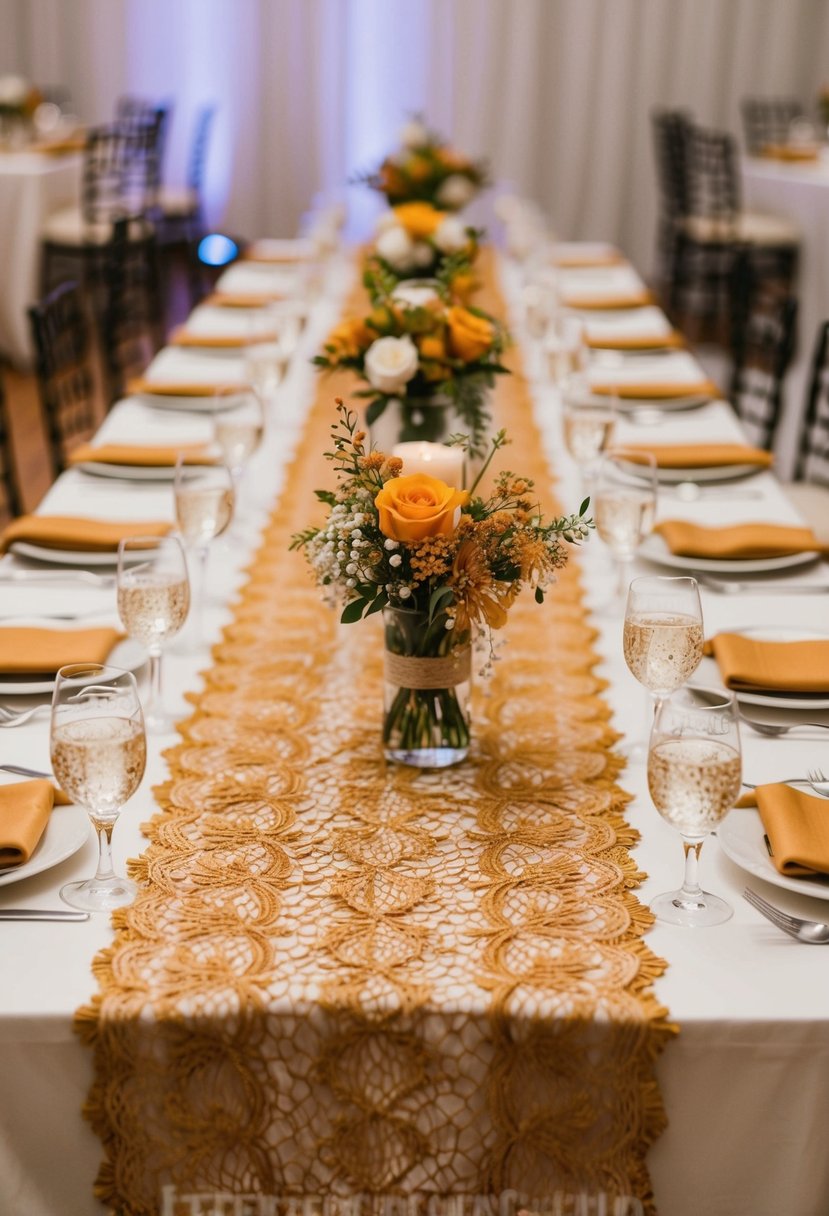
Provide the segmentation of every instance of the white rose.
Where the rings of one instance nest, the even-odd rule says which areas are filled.
[[[399,338],[388,336],[376,340],[366,351],[364,363],[365,374],[370,384],[382,392],[387,394],[400,392],[408,381],[414,377],[418,369],[418,350],[409,336]]]
[[[433,236],[433,243],[444,253],[449,254],[460,251],[468,244],[468,238],[464,224],[456,216],[448,216],[441,221]]]
[[[417,120],[411,120],[404,125],[401,130],[399,136],[399,140],[403,147],[410,149],[416,149],[429,144],[429,134],[424,124]]]
[[[414,243],[406,231],[399,224],[386,229],[378,238],[375,248],[377,254],[397,270],[403,271],[411,269],[415,263],[414,258]]]
[[[27,99],[29,92],[29,87],[25,79],[16,75],[9,74],[0,77],[0,104],[12,106],[22,105]]]
[[[436,193],[436,200],[438,204],[456,209],[460,209],[468,203],[475,192],[475,188],[469,179],[459,174],[452,174],[442,182]]]
[[[419,268],[425,268],[431,265],[435,258],[434,250],[429,243],[423,241],[419,241],[414,244],[412,251],[412,256],[413,264]]]
[[[375,232],[378,236],[389,229],[400,226],[396,216],[392,209],[388,209],[379,215],[375,227]]]
[[[439,299],[438,295],[434,288],[427,283],[404,283],[397,285],[392,294],[392,299],[411,308],[423,308],[428,306]]]

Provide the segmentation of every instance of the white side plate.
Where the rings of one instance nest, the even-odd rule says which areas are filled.
[[[89,837],[92,826],[87,813],[81,806],[55,806],[44,832],[29,861],[12,869],[0,871],[0,886],[11,884],[33,876],[62,862],[80,849]]]
[[[829,876],[817,876],[813,879],[788,877],[779,873],[770,859],[765,845],[763,825],[758,812],[750,808],[733,810],[717,828],[717,838],[726,856],[738,866],[760,879],[778,887],[829,901]]]
[[[664,539],[657,533],[653,533],[647,537],[638,550],[638,555],[654,563],[682,570],[699,570],[719,575],[724,574],[745,574],[771,572],[796,568],[811,564],[819,558],[818,552],[807,552],[759,559],[718,559],[678,556],[671,553]]]
[[[16,674],[12,675],[0,675],[0,695],[50,694],[54,690],[55,677],[39,674],[25,675]],[[126,638],[116,644],[106,661],[116,667],[133,672],[139,670],[147,660],[147,652],[136,640]],[[49,622],[41,622],[42,627],[48,627]],[[55,622],[55,626],[59,628],[59,623]]]

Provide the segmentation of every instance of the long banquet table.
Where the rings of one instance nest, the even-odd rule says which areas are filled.
[[[735,917],[723,926],[696,932],[655,925],[645,941],[669,966],[655,981],[656,995],[680,1030],[658,1059],[658,1075],[669,1123],[648,1157],[657,1209],[666,1216],[690,1216],[703,1208],[713,1216],[825,1215],[829,1201],[829,1162],[821,1144],[829,1113],[829,983],[819,953],[782,936],[740,898],[748,876],[725,857],[714,838],[702,850],[702,883],[730,899]],[[3,924],[4,981],[0,1009],[0,1053],[5,1099],[0,1108],[0,1210],[12,1216],[87,1216],[103,1209],[91,1196],[102,1147],[80,1115],[92,1078],[91,1055],[72,1030],[73,1016],[95,993],[91,962],[113,939],[106,917],[94,917],[86,924]],[[334,323],[352,274],[349,263],[335,259],[287,379],[280,389],[266,441],[249,468],[245,529],[211,553],[208,636],[215,637],[226,622],[271,498],[283,485],[315,385],[307,361]],[[613,577],[600,542],[594,537],[579,558],[589,602],[598,607],[593,619],[615,725],[624,735],[644,730],[643,694],[622,660],[620,610],[604,611]],[[107,482],[70,471],[53,486],[41,510],[138,519],[173,516],[170,485]],[[634,857],[647,876],[638,892],[642,901],[677,884],[681,865],[680,839],[649,804],[643,766],[631,764],[620,779],[631,796],[627,817],[641,835]],[[825,629],[826,596],[720,595],[702,589],[706,632],[750,624]],[[669,492],[660,497],[660,513],[712,524],[745,519],[795,521],[794,513],[771,474],[761,472],[749,482],[757,500],[709,493],[689,505]],[[699,409],[675,414],[653,426],[651,413],[622,425],[621,440],[739,440],[739,426],[727,404],[713,401]],[[774,780],[827,760],[826,744],[805,735],[769,739],[744,731],[744,773],[754,783]],[[207,423],[196,415],[163,414],[130,399],[117,405],[105,422],[101,438],[169,442],[207,437]],[[165,780],[169,737],[151,746],[146,779],[118,821],[114,838],[115,861],[122,866],[146,847],[140,825],[154,813],[153,789]],[[94,840],[65,862],[19,884],[0,888],[0,907],[59,907],[58,887],[94,870]],[[562,450],[556,389],[539,377],[532,383],[535,412],[562,503],[576,505],[580,489],[577,472]],[[209,653],[186,654],[173,647],[165,660],[167,696],[180,717],[189,712],[188,690],[198,687]],[[1,758],[41,768],[48,764],[48,727],[44,718],[5,734]],[[102,612],[101,620],[114,618],[113,592],[66,584],[51,610]],[[2,613],[24,616],[43,611],[42,590],[3,582]],[[515,307],[511,324],[532,372],[538,365],[518,306],[520,282],[514,268],[503,266],[503,288]],[[810,916],[820,913],[825,903],[751,881],[771,899]],[[798,571],[797,581],[829,587],[825,566]],[[161,356],[167,373],[183,353],[169,350]],[[341,631],[357,646],[360,626]],[[639,560],[633,574],[656,569]],[[520,469],[519,452],[509,462]]]

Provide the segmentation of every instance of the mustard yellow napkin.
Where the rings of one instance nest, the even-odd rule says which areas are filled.
[[[666,382],[647,381],[610,385],[591,385],[591,392],[600,395],[616,395],[622,399],[651,399],[656,400],[678,398],[701,395],[716,397],[720,395],[718,386],[708,379],[701,379],[697,381],[686,381]]]
[[[617,336],[592,337],[588,334],[585,339],[585,343],[589,349],[630,351],[666,348],[682,348],[686,345],[684,339],[680,333],[674,330],[665,334],[648,336],[639,334],[628,336],[621,335]]]
[[[705,651],[716,659],[724,682],[728,688],[747,691],[775,691],[797,693],[829,693],[829,641],[819,639],[807,641],[783,642],[762,641],[737,633],[724,632],[717,635],[705,644]]]
[[[773,783],[760,786],[739,800],[737,807],[757,806],[772,852],[771,860],[780,874],[790,877],[807,877],[829,873],[829,820],[827,800],[819,796],[808,794],[785,784]]]
[[[115,645],[124,635],[117,630],[103,627],[78,630],[66,630],[9,626],[0,628],[0,675],[50,675],[56,673],[60,667],[75,663],[104,663]]]
[[[171,345],[181,347],[227,349],[240,349],[255,343],[277,342],[278,337],[277,332],[258,333],[253,337],[243,335],[223,334],[201,334],[188,331],[184,326],[174,331],[169,340]]]
[[[127,390],[129,394],[144,394],[179,397],[211,397],[220,393],[243,392],[247,387],[244,383],[234,382],[210,383],[202,383],[167,381],[151,381],[144,378],[137,378],[128,383]]]
[[[580,296],[576,293],[563,296],[562,301],[565,307],[580,310],[617,310],[640,307],[653,302],[653,297],[649,291],[644,290],[614,295],[598,295]]]
[[[206,444],[158,445],[113,444],[83,444],[74,450],[69,458],[71,464],[93,462],[138,467],[174,467],[179,455],[183,455],[187,464],[212,464],[216,461],[208,452]]]
[[[809,528],[759,523],[745,524],[723,527],[708,527],[692,524],[682,520],[664,520],[655,526],[654,531],[661,534],[671,552],[677,556],[723,560],[760,559],[810,552],[827,552]]]
[[[806,162],[815,161],[819,158],[820,150],[817,145],[806,145],[802,146],[782,144],[768,144],[760,152],[761,157],[796,162]]]
[[[20,865],[28,861],[37,845],[45,829],[54,805],[70,805],[71,799],[47,779],[36,779],[0,786],[0,867]]]
[[[644,444],[636,443],[636,451],[644,451],[653,454],[658,468],[673,469],[717,467],[741,464],[749,464],[761,467],[770,467],[773,462],[772,454],[762,449],[742,444]]]
[[[162,536],[170,532],[173,526],[169,521],[131,521],[109,522],[83,517],[37,515],[24,515],[10,522],[0,537],[0,551],[4,551],[15,542],[25,542],[56,550],[102,552],[116,552],[121,539],[143,536]]]
[[[241,293],[215,292],[209,295],[203,302],[203,304],[220,307],[232,307],[252,309],[263,308],[272,303],[287,299],[286,293],[273,292],[247,292]]]
[[[564,269],[599,268],[620,265],[627,261],[617,249],[609,249],[601,252],[582,252],[574,251],[558,254],[554,252],[552,256],[552,263],[559,268]]]

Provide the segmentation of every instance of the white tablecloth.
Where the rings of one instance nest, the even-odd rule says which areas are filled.
[[[655,987],[682,1031],[665,1051],[658,1069],[671,1125],[649,1157],[659,1212],[667,1216],[761,1216],[825,1216],[829,1206],[829,1161],[822,1142],[829,1119],[829,956],[784,937],[740,898],[748,876],[726,859],[714,838],[702,850],[702,882],[734,903],[735,917],[722,927],[696,931],[657,926],[649,937],[651,945],[671,966]],[[89,962],[111,939],[106,917],[95,917],[86,924],[3,924],[3,981],[0,1003],[0,1064],[5,1100],[0,1107],[0,1210],[6,1216],[93,1216],[91,1185],[101,1154],[99,1145],[78,1114],[91,1078],[91,1059],[71,1032],[72,1013],[94,993]],[[303,350],[282,390],[266,445],[257,453],[247,482],[262,499],[253,509],[264,512],[265,490],[277,490],[314,388],[307,362],[335,315],[342,281],[338,279],[313,317]],[[51,491],[45,508],[138,518],[172,514],[170,486],[126,486],[69,473]],[[622,782],[634,795],[629,818],[643,832],[637,859],[649,876],[640,893],[643,900],[678,885],[682,863],[679,836],[652,810],[642,765],[630,767]],[[825,597],[723,596],[702,592],[707,633],[731,625],[796,623],[805,627],[826,627]],[[708,522],[795,517],[771,475],[761,474],[750,480],[761,501],[711,496],[690,506],[666,494],[660,513]],[[645,729],[644,692],[628,673],[622,658],[620,610],[596,616],[610,697],[619,728],[641,734]],[[829,763],[826,748],[791,737],[771,740],[744,732],[745,776],[756,783],[803,771],[810,762]],[[622,440],[738,439],[739,429],[729,408],[721,403],[675,415],[657,426],[628,422]],[[52,871],[0,890],[0,906],[60,906],[57,890],[63,882],[92,873],[96,852],[92,837],[79,853]],[[130,401],[114,410],[103,428],[107,438],[139,434],[147,441],[174,441],[191,431],[186,415],[154,411]],[[151,789],[165,774],[157,743],[143,784],[120,818],[113,840],[117,864],[142,850],[140,823],[154,812]],[[234,540],[211,553],[209,634],[229,618],[228,603],[249,547]],[[578,502],[578,478],[562,454],[556,390],[539,385],[535,402],[551,460],[560,474],[563,503]],[[0,735],[0,757],[43,768],[48,762],[47,722],[42,720]],[[173,649],[165,659],[170,707],[185,714],[184,691],[195,686],[207,655],[183,656]],[[607,599],[612,581],[605,552],[594,538],[583,556],[588,595],[595,604]],[[829,904],[751,882],[782,905],[809,914],[829,912]],[[112,592],[79,589],[61,597],[61,606],[96,606],[113,615]],[[33,604],[30,591],[4,589],[3,611],[28,612]],[[810,568],[797,579],[829,584],[826,568]]]
[[[776,449],[778,453],[781,476],[790,477],[793,471],[800,426],[809,385],[811,362],[819,324],[829,319],[829,155],[825,154],[816,162],[786,162],[747,157],[743,162],[743,189],[746,207],[785,216],[797,224],[802,235],[798,280],[795,288],[799,301],[797,350],[786,376],[784,394],[785,412]]]
[[[82,163],[82,158],[79,154],[47,155],[30,152],[0,152],[0,265],[2,269],[2,291],[0,295],[0,355],[21,366],[29,365],[33,356],[26,308],[40,298],[41,233],[46,216],[62,207],[79,201]]]

